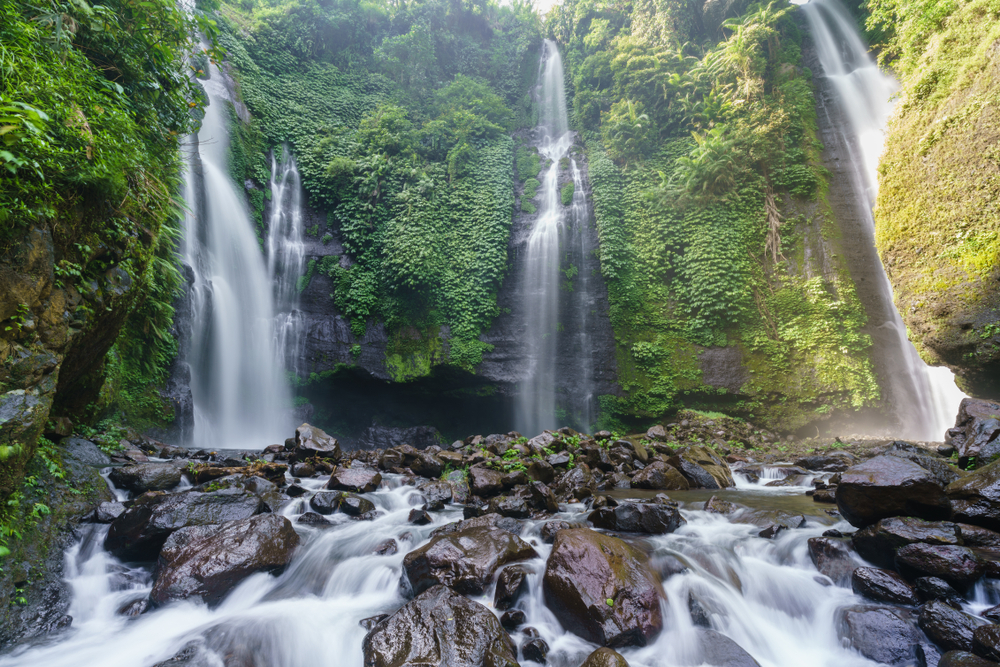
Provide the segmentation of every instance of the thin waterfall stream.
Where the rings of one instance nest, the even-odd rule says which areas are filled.
[[[957,388],[952,371],[943,367],[930,367],[922,360],[908,337],[905,325],[893,301],[892,288],[874,246],[875,225],[873,213],[878,187],[878,163],[884,147],[886,127],[894,105],[892,97],[898,90],[897,82],[878,68],[859,33],[856,22],[838,0],[811,0],[802,5],[823,72],[822,85],[829,87],[843,122],[830,122],[838,134],[837,141],[846,154],[857,213],[864,221],[861,229],[855,230],[866,262],[871,264],[877,284],[868,304],[869,312],[885,319],[881,322],[874,322],[876,345],[887,358],[881,369],[882,382],[903,437],[932,441],[941,440],[946,430],[953,425],[959,404],[966,395]]]

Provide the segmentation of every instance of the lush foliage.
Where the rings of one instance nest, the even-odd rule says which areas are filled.
[[[743,16],[717,17],[717,28],[690,20],[692,8],[683,2],[637,3],[630,7],[579,0],[565,3],[550,16],[549,30],[563,43],[572,68],[575,120],[587,139],[590,174],[599,233],[602,270],[609,285],[610,311],[618,342],[619,373],[625,397],[604,397],[601,404],[610,416],[656,417],[682,404],[727,405],[730,410],[767,419],[776,427],[795,428],[835,407],[858,408],[879,396],[867,354],[870,340],[859,332],[866,319],[845,269],[818,279],[800,256],[807,227],[820,227],[827,246],[818,253],[835,253],[835,241],[825,203],[810,72],[800,62],[801,31],[792,8],[775,3],[745,6]],[[728,389],[705,385],[700,357],[707,348],[734,347],[749,375]],[[808,217],[792,215],[800,210],[812,211]]]
[[[338,231],[349,258],[327,257],[314,259],[302,287],[316,271],[334,279],[334,300],[360,338],[372,319],[388,323],[392,340],[406,339],[396,334],[413,325],[425,332],[449,328],[447,353],[433,358],[472,369],[485,347],[477,338],[496,314],[496,291],[506,271],[506,248],[513,207],[514,146],[508,135],[531,114],[526,85],[533,75],[540,32],[538,19],[528,5],[501,6],[492,2],[461,4],[432,0],[388,6],[348,0],[324,4],[299,0],[288,2],[226,5],[222,40],[237,71],[242,97],[254,119],[253,128],[266,147],[288,142],[296,154],[311,205],[328,211],[329,228],[312,230],[318,235]],[[234,177],[265,182],[268,173],[260,150],[235,164]]]

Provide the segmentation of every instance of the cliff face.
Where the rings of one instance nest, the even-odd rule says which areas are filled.
[[[995,103],[1000,91],[1000,4],[982,1],[962,3],[919,34],[912,19],[899,22],[893,46],[899,54],[895,62],[904,89],[892,121],[880,170],[880,186],[876,216],[876,242],[894,289],[896,303],[922,356],[931,364],[946,364],[955,371],[960,388],[973,396],[1000,398],[1000,208],[1000,107]]]

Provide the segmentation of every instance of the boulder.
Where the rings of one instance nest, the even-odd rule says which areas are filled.
[[[582,500],[593,495],[596,486],[594,482],[593,475],[589,467],[584,463],[577,463],[575,467],[569,470],[560,478],[556,487],[556,492],[561,495],[572,496]]]
[[[294,459],[302,460],[314,457],[329,459],[336,461],[342,459],[342,453],[337,439],[327,434],[320,429],[304,423],[296,429],[294,443]]]
[[[847,452],[832,452],[827,454],[820,454],[803,457],[796,460],[793,465],[812,471],[837,473],[845,471],[857,462],[857,458]]]
[[[859,565],[852,557],[850,548],[844,541],[832,538],[822,537],[808,538],[807,544],[810,557],[819,572],[828,577],[836,584],[842,586],[849,585],[853,572]]]
[[[918,620],[920,628],[926,633],[929,638],[946,651],[958,650],[971,652],[974,630],[988,622],[951,607],[943,602],[934,600],[924,605]]]
[[[523,497],[517,496],[508,496],[504,495],[491,498],[488,504],[487,513],[495,513],[501,516],[519,519],[528,519],[531,515],[531,510]]]
[[[612,649],[605,647],[601,647],[590,654],[580,667],[629,667],[629,664],[625,658],[617,652]]]
[[[154,560],[167,538],[172,532],[188,526],[202,526],[249,518],[264,511],[266,506],[256,495],[237,489],[226,489],[218,492],[206,493],[192,491],[168,495],[154,492],[145,494],[136,499],[126,512],[112,522],[104,546],[111,554],[121,560]]]
[[[926,601],[935,600],[939,600],[944,602],[950,606],[957,609],[962,609],[965,602],[961,596],[952,586],[942,579],[935,577],[918,577],[914,582],[917,593],[921,600]],[[989,618],[987,612],[983,612],[982,616]]]
[[[545,664],[549,648],[548,644],[540,638],[533,638],[524,643],[521,647],[521,654],[524,660]]]
[[[497,570],[507,564],[536,557],[537,554],[531,546],[512,533],[493,527],[484,526],[468,528],[464,530],[436,535],[424,546],[407,554],[403,561],[403,578],[415,595],[437,584],[449,586],[462,593],[470,595],[481,595],[487,588]]]
[[[544,523],[541,528],[540,532],[543,542],[550,544],[554,542],[555,536],[559,531],[569,529],[572,527],[568,522],[561,520],[555,520]]]
[[[615,507],[604,507],[590,513],[588,519],[595,527],[612,531],[657,534],[671,533],[685,522],[676,506],[657,504],[627,502],[619,504]]]
[[[428,452],[418,451],[410,460],[408,466],[414,474],[431,479],[439,478],[443,470],[443,464],[439,458]]]
[[[983,548],[994,550],[1000,550],[1000,533],[978,526],[974,526],[970,524],[958,524],[957,523],[963,546]]]
[[[662,490],[686,490],[690,488],[690,481],[675,468],[661,461],[654,461],[641,470],[631,478],[631,488]]]
[[[182,470],[172,463],[138,463],[115,468],[109,473],[109,478],[116,488],[127,490],[136,494],[140,494],[149,491],[165,491],[173,488],[181,482]]]
[[[502,492],[503,488],[503,476],[500,472],[484,466],[474,466],[468,470],[468,480],[470,492],[474,495],[486,498],[496,495]]]
[[[374,470],[363,468],[349,468],[339,467],[333,473],[325,486],[326,489],[352,492],[357,493],[369,493],[375,491],[381,483],[382,479],[381,474]]]
[[[570,529],[557,532],[542,582],[544,595],[549,608],[567,629],[594,643],[614,647],[646,645],[661,629],[663,624],[660,607],[664,594],[659,581],[650,569],[645,554],[622,540],[587,529]]]
[[[510,609],[527,588],[527,579],[528,571],[522,566],[516,565],[502,569],[498,577],[494,598],[494,607],[502,611]]]
[[[668,435],[665,429],[662,425],[657,424],[647,430],[646,434],[646,438],[653,441],[666,441],[668,436]]]
[[[942,655],[936,667],[996,667],[998,663],[993,661],[984,659],[971,653],[964,651],[950,651]]]
[[[972,651],[977,655],[984,658],[995,661],[1000,662],[1000,626],[991,624],[978,627],[973,631]]]
[[[1000,461],[996,461],[954,482],[947,487],[946,492],[952,503],[955,521],[984,527],[993,530],[1000,531]]]
[[[528,465],[526,473],[529,479],[546,484],[551,483],[555,477],[555,470],[547,461],[540,459],[533,459]]]
[[[988,460],[1000,453],[1000,402],[971,398],[967,397],[961,401],[954,428],[947,430],[951,445],[955,447],[961,460],[975,457],[980,460]]]
[[[366,667],[425,667],[429,665],[439,665],[451,667],[517,667],[515,646],[496,617],[486,607],[453,592],[446,587],[438,585],[428,589],[390,616],[376,624],[363,640],[364,663]]]
[[[288,563],[300,539],[287,518],[272,513],[210,526],[194,526],[183,528],[170,535],[160,553],[157,565],[157,576],[150,595],[151,604],[162,605],[172,601],[197,597],[210,604],[218,603],[231,588],[253,573],[281,571]]]
[[[110,456],[101,450],[94,442],[78,438],[65,438],[59,442],[59,446],[72,456],[81,462],[92,467],[99,468],[103,468],[111,465],[112,463]]]
[[[518,537],[523,529],[523,521],[516,519],[502,516],[498,514],[489,513],[447,524],[436,529],[430,533],[432,537],[444,534],[459,532],[469,529],[486,527],[495,528],[506,531]]]
[[[836,492],[837,505],[843,517],[856,527],[865,527],[885,518],[897,516],[912,516],[932,520],[948,519],[951,514],[951,505],[941,486],[930,472],[913,462],[898,457],[882,455],[855,466],[842,473]]]
[[[883,568],[894,568],[896,551],[900,548],[915,543],[924,543],[936,545],[957,545],[962,543],[957,525],[950,522],[932,522],[909,517],[891,517],[880,521],[857,531],[850,537],[857,553],[867,560]]]
[[[748,653],[733,640],[720,633],[710,629],[704,629],[699,631],[698,635],[701,653],[701,661],[709,665],[721,667],[760,667],[759,663]]]
[[[905,605],[918,605],[920,601],[916,589],[898,574],[892,571],[875,568],[861,567],[855,569],[851,576],[852,590],[857,594],[878,602]]]
[[[709,448],[702,446],[694,446],[680,448],[667,462],[687,478],[692,487],[699,488],[716,489],[729,488],[735,486],[731,471],[725,461]]]
[[[965,547],[950,545],[936,545],[917,543],[900,548],[896,555],[896,566],[900,573],[911,579],[928,576],[941,578],[960,591],[966,590],[984,575],[985,568],[983,563],[972,550]]]
[[[121,502],[114,501],[100,503],[90,516],[90,520],[96,523],[111,523],[126,512],[126,508]]]
[[[911,665],[915,657],[917,644],[925,640],[914,622],[911,614],[905,610],[892,607],[865,605],[858,605],[841,609],[838,613],[838,635],[848,641],[850,645],[865,657],[876,662],[888,665]]]

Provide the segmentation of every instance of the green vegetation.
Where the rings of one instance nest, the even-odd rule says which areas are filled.
[[[882,42],[881,60],[897,73],[904,92],[889,129],[885,153],[880,166],[880,185],[876,214],[877,246],[889,270],[899,308],[922,354],[933,362],[985,369],[987,362],[1000,366],[1000,348],[980,339],[963,323],[996,320],[997,295],[996,276],[1000,268],[1000,214],[995,205],[1000,192],[1000,85],[997,78],[996,44],[1000,38],[1000,2],[993,0],[930,2],[924,0],[873,0],[867,26]]]
[[[636,4],[630,9],[570,0],[550,14],[548,29],[564,46],[572,74],[575,123],[585,137],[599,235],[602,272],[608,282],[611,318],[617,337],[619,378],[626,395],[602,397],[603,426],[624,426],[622,420],[658,417],[683,405],[724,406],[735,413],[765,419],[775,428],[796,428],[816,418],[818,406],[854,409],[874,402],[879,395],[867,353],[871,341],[859,332],[866,319],[844,266],[817,278],[803,260],[804,233],[809,226],[822,232],[820,254],[836,255],[837,234],[824,199],[826,173],[820,165],[811,74],[801,63],[800,46],[803,38],[793,8],[776,4],[732,5],[744,13],[717,26],[696,27],[689,5],[681,1]],[[736,399],[728,390],[704,385],[700,356],[706,348],[734,347],[750,372]]]
[[[326,210],[353,262],[349,269],[325,260],[313,264],[298,285],[304,290],[315,271],[331,277],[336,285],[332,297],[358,337],[375,318],[384,321],[393,334],[413,326],[425,332],[447,325],[451,334],[445,354],[421,354],[419,359],[392,358],[398,379],[417,377],[430,371],[430,364],[448,363],[472,370],[488,346],[477,339],[497,314],[496,291],[506,272],[506,249],[514,203],[512,183],[516,149],[509,133],[528,117],[524,100],[535,67],[540,34],[539,20],[528,5],[501,6],[491,1],[464,5],[432,0],[389,6],[342,0],[329,3],[303,1],[224,4],[221,41],[234,65],[243,98],[255,120],[245,130],[260,136],[260,146],[292,145],[312,205]],[[262,154],[237,164],[236,180],[267,181]],[[324,232],[317,227],[308,230],[313,237]]]

